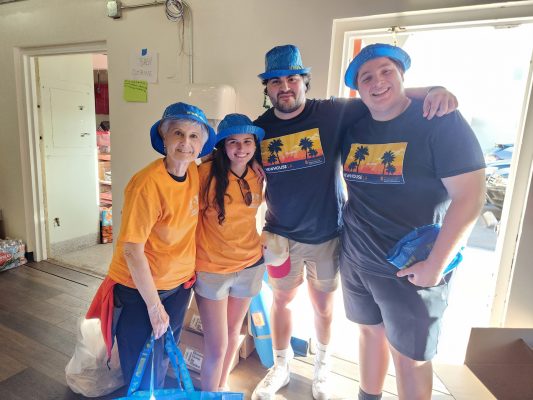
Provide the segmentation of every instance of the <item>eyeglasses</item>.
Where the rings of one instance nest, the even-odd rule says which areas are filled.
[[[237,179],[239,186],[240,190],[244,201],[247,206],[250,206],[252,202],[252,194],[250,188],[250,187],[247,181],[241,178]]]

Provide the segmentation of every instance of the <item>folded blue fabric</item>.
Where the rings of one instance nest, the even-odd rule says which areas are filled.
[[[387,255],[387,261],[399,269],[403,269],[423,260],[427,259],[432,249],[440,230],[441,224],[432,224],[416,228],[398,241]],[[463,260],[462,252],[463,246],[443,272],[443,275],[448,273],[456,267]]]

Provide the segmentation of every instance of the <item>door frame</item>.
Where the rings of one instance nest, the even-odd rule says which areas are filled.
[[[450,29],[486,25],[509,26],[533,22],[533,1],[514,1],[503,3],[389,14],[334,20],[333,25],[327,92],[327,97],[341,95],[344,82],[343,73],[351,59],[348,37],[355,32],[364,34],[391,34],[392,28],[403,28],[421,30]],[[530,189],[531,173],[533,166],[533,67],[531,63],[527,81],[521,118],[515,145],[515,153],[511,167],[511,173],[514,178],[507,188],[507,193],[502,212],[502,219],[506,218],[507,222],[500,231],[495,254],[500,259],[494,291],[490,322],[490,326],[505,326],[515,268],[516,257],[524,216],[524,210]]]
[[[15,75],[17,98],[18,121],[21,132],[21,148],[22,182],[24,197],[24,206],[26,229],[28,233],[28,248],[34,248],[33,256],[35,261],[47,260],[46,208],[45,209],[41,147],[40,142],[40,125],[37,98],[36,69],[35,58],[41,56],[98,53],[107,53],[107,45],[105,41],[97,42],[79,43],[54,46],[32,47],[25,48],[19,47],[14,49]]]

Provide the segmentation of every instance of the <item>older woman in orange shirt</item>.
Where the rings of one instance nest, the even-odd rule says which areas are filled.
[[[183,103],[176,103],[168,106],[161,119],[154,124],[150,132],[152,147],[165,157],[156,160],[134,175],[126,187],[121,228],[113,258],[109,268],[108,276],[114,283],[114,304],[120,311],[115,330],[122,370],[126,382],[130,381],[139,355],[147,338],[153,330],[155,338],[161,337],[170,325],[178,339],[190,294],[190,289],[185,283],[195,275],[195,231],[198,219],[198,202],[199,178],[195,160],[199,156],[209,153],[213,147],[215,134],[202,111],[196,107]],[[169,360],[163,356],[162,342],[158,341],[155,350],[156,385],[162,387]],[[141,388],[148,388],[150,374],[145,374]]]
[[[265,269],[259,235],[256,228],[256,213],[262,201],[262,187],[250,165],[252,161],[258,144],[264,135],[264,130],[252,124],[249,118],[240,114],[228,114],[218,127],[216,151],[213,160],[199,166],[200,184],[200,213],[196,236],[197,250],[196,262],[197,280],[194,290],[204,330],[204,358],[201,371],[202,391],[227,390],[227,381],[232,360],[236,355],[240,330],[252,297],[260,291],[263,273]]]

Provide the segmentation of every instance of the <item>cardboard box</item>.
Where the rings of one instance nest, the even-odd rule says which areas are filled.
[[[533,399],[533,329],[501,328],[472,328],[465,358],[465,365],[455,366],[435,365],[435,372],[456,400],[485,399],[496,399],[500,400],[513,399]]]
[[[239,356],[244,359],[248,358],[255,349],[255,346],[253,337],[247,332],[243,334],[242,333],[243,339],[242,344],[239,351]]]
[[[200,372],[204,356],[203,354],[204,348],[204,339],[202,335],[185,330],[183,330],[180,338],[179,347],[183,354],[184,359],[188,369],[191,371]],[[234,359],[229,371],[233,370],[238,363],[239,359],[238,354]],[[242,340],[244,340],[244,336],[242,334],[240,338],[242,345]]]
[[[183,326],[186,330],[201,334],[203,333],[203,329],[200,316],[197,305],[195,300],[195,296],[192,296],[190,304],[185,316],[184,320],[184,324]]]

